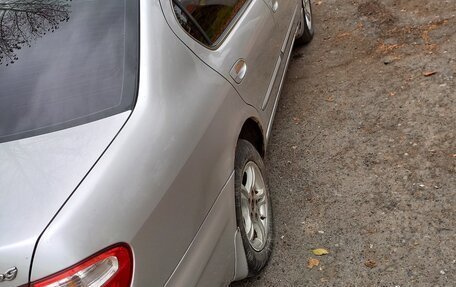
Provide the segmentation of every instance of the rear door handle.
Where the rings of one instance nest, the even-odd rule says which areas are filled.
[[[241,59],[240,59],[236,61],[236,62],[233,66],[230,71],[230,75],[235,82],[239,84],[240,83],[241,83],[245,76],[247,71],[247,66],[245,60]]]

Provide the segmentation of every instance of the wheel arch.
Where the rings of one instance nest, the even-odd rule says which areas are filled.
[[[260,155],[264,158],[265,154],[265,140],[263,130],[261,125],[258,120],[252,117],[247,119],[244,123],[242,127],[239,135],[239,139],[243,139],[249,141],[257,150]]]

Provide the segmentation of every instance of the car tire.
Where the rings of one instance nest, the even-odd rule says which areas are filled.
[[[240,231],[247,261],[249,277],[257,275],[267,263],[271,253],[273,244],[272,239],[273,232],[272,211],[264,164],[260,155],[253,145],[248,141],[240,139],[237,145],[235,163],[235,193],[236,215],[237,225]]]
[[[311,0],[302,0],[302,18],[303,16],[302,23],[303,27],[302,27],[300,36],[294,41],[298,45],[303,45],[307,44],[312,41],[312,40],[314,36],[314,27],[313,22],[312,9]]]

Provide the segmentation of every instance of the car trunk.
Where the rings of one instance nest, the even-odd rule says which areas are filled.
[[[29,271],[35,246],[40,235],[81,181],[109,145],[129,116],[130,111],[119,114],[83,125],[46,134],[0,144],[0,237],[0,274],[14,266],[18,269],[17,277],[12,281],[0,282],[0,287],[18,286],[27,283],[29,279]]]

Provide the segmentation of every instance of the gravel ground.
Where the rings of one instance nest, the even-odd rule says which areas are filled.
[[[310,45],[295,49],[280,102],[266,160],[275,217],[275,246],[270,262],[261,275],[232,285],[237,287],[246,286],[456,286],[456,26],[456,0],[381,0],[377,1],[355,0],[314,0],[313,7],[317,34]],[[330,254],[318,257],[312,254],[311,249],[320,247],[328,249]],[[309,258],[319,259],[319,265],[309,269]]]

